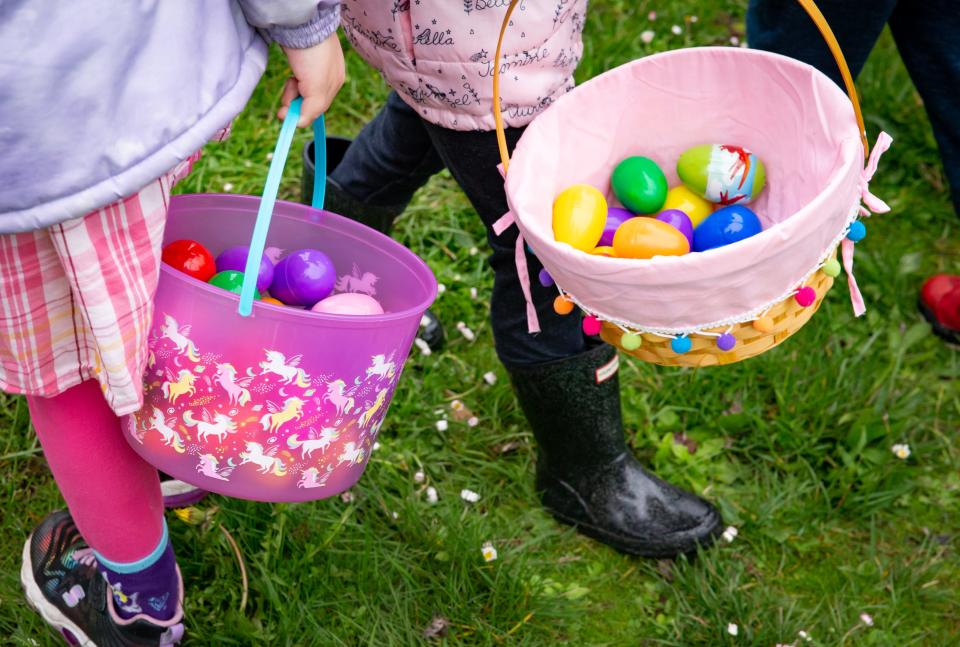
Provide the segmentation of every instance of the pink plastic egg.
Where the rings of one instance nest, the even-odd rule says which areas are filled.
[[[315,304],[312,308],[312,312],[341,315],[377,315],[385,313],[377,300],[365,294],[357,293],[344,293],[331,296]]]

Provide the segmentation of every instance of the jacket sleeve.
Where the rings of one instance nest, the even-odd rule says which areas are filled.
[[[301,49],[311,47],[325,40],[336,31],[340,16],[340,0],[270,0],[237,0],[248,23],[257,28],[268,41],[274,41],[285,47]]]

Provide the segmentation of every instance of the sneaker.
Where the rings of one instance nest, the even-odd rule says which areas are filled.
[[[141,613],[128,620],[121,619],[114,609],[114,599],[109,586],[98,570],[94,554],[81,536],[69,513],[61,511],[49,515],[34,531],[24,546],[21,580],[29,604],[72,645],[84,647],[171,647],[180,641],[184,632],[182,598],[173,619],[161,622]]]
[[[188,507],[194,505],[207,496],[208,492],[198,487],[176,479],[160,471],[161,488],[164,506],[169,509]]]
[[[931,325],[935,334],[951,344],[960,344],[960,276],[943,274],[939,274],[930,277],[924,284],[920,292],[919,307],[921,312]]]

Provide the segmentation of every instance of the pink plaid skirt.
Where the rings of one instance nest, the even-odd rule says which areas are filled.
[[[161,246],[171,190],[176,182],[186,176],[201,153],[197,153],[135,194],[83,216],[43,230],[0,236],[0,389],[8,392],[52,397],[88,379],[97,379],[111,408],[120,416],[138,410],[142,403],[142,376],[147,358],[147,340],[161,260]]]

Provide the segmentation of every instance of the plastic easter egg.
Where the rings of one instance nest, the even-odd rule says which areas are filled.
[[[222,272],[228,270],[233,270],[243,272],[245,269],[249,248],[248,246],[236,246],[223,251],[216,259],[216,268],[217,272]],[[261,291],[268,289],[273,279],[274,271],[274,263],[264,254],[261,259],[257,281],[257,289]]]
[[[738,242],[761,232],[762,226],[756,214],[747,207],[739,205],[732,205],[717,210],[702,222],[694,231],[694,251],[701,252]]]
[[[612,246],[599,246],[589,252],[590,254],[595,255],[610,257],[616,257],[616,252]]]
[[[162,261],[179,271],[189,275],[203,282],[209,281],[217,271],[213,255],[201,244],[192,240],[178,240],[170,243],[162,249]]]
[[[624,223],[617,231],[614,240],[614,247],[617,257],[624,258],[647,259],[657,256],[676,256],[688,253],[690,249],[688,240],[680,231],[666,223],[647,217],[636,217]]]
[[[578,184],[569,187],[559,194],[553,203],[553,228],[555,239],[559,242],[563,242],[583,251],[588,251],[597,245],[603,232],[607,216],[607,202],[602,193],[592,185]]]
[[[241,292],[243,280],[243,273],[238,271],[228,270],[216,274],[209,280],[209,284],[213,285],[224,290],[238,294]],[[254,289],[254,298],[259,300],[261,297],[259,290]]]
[[[679,210],[687,214],[693,227],[697,226],[708,216],[713,212],[715,205],[695,193],[682,184],[669,190],[662,210]]]
[[[279,301],[279,300],[272,297],[263,297],[259,300],[264,303],[268,303],[273,305],[284,306],[283,302]]]
[[[608,210],[605,226],[597,247],[608,247],[612,246],[614,236],[616,231],[622,223],[634,217],[633,213],[625,209],[617,207],[609,207]]]
[[[692,147],[681,154],[677,164],[677,173],[683,183],[696,194],[711,202],[726,205],[751,202],[761,192],[765,183],[765,167],[757,156],[747,149],[733,145],[708,144]]]
[[[336,271],[332,262],[325,253],[313,249],[301,249],[291,253],[275,266],[274,277],[270,287],[271,295],[288,305],[311,306],[329,296],[333,289],[336,278]]]
[[[611,177],[611,186],[617,198],[626,208],[635,213],[651,214],[660,210],[663,206],[668,188],[665,174],[654,161],[646,157],[634,156],[625,159],[618,164]]]
[[[661,211],[656,217],[656,220],[664,222],[678,230],[686,237],[691,248],[693,244],[693,226],[689,217],[685,212],[675,209]]]
[[[342,315],[376,315],[383,314],[383,309],[378,301],[372,297],[361,293],[343,293],[327,297],[317,303],[311,308],[312,312]]]

